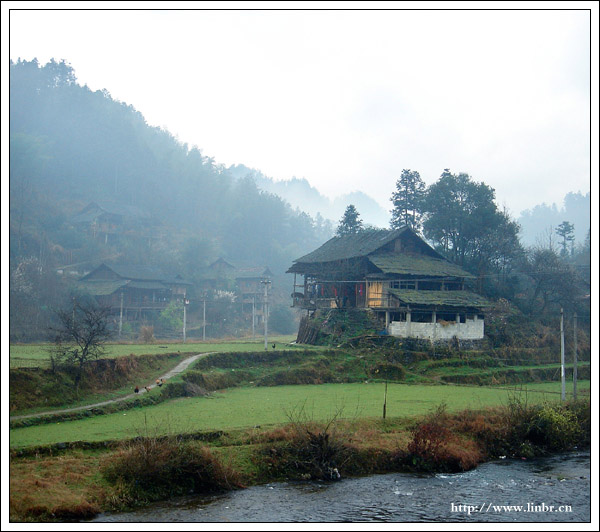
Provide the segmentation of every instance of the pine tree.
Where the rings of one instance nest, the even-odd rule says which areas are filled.
[[[362,221],[359,214],[354,205],[350,204],[346,209],[343,216],[340,221],[338,226],[336,230],[336,236],[340,236],[357,233],[363,230],[363,226]]]
[[[567,243],[573,243],[575,238],[573,232],[574,234],[574,225],[567,221],[563,221],[556,229],[555,231],[558,236],[562,237],[563,240],[562,245],[561,256],[567,256]]]
[[[416,231],[420,231],[421,226],[422,206],[425,190],[425,185],[420,176],[419,172],[404,169],[396,183],[396,190],[390,198],[394,206],[390,225],[393,230],[407,225]]]

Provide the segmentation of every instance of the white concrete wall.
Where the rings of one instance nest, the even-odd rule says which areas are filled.
[[[404,322],[392,321],[388,327],[388,334],[398,337],[411,337],[434,340],[449,340],[456,336],[460,340],[474,340],[483,339],[484,335],[484,320],[475,318],[474,320],[467,319],[465,323],[457,323],[451,322],[444,325],[440,323]]]

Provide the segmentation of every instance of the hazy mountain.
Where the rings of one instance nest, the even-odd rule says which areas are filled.
[[[522,212],[517,221],[522,226],[520,237],[523,245],[530,246],[542,243],[547,244],[551,235],[553,243],[559,241],[554,229],[565,220],[574,225],[575,243],[583,243],[590,228],[590,192],[583,194],[579,191],[566,194],[563,201],[563,205],[559,207],[555,204],[549,205],[543,203]]]
[[[258,170],[249,168],[243,165],[234,165],[227,170],[237,179],[248,176],[252,177],[260,189],[278,195],[292,206],[301,210],[312,216],[319,214],[324,218],[328,219],[337,225],[347,206],[352,203],[356,208],[365,224],[387,228],[389,224],[389,213],[375,200],[361,191],[355,191],[341,195],[333,199],[323,195],[304,178],[293,178],[289,180],[276,180],[266,176]]]

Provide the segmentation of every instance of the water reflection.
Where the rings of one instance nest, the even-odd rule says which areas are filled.
[[[586,522],[590,520],[590,453],[576,453],[529,461],[506,460],[484,464],[475,470],[459,474],[415,475],[407,474],[389,474],[343,480],[335,483],[295,482],[270,484],[210,497],[185,497],[154,505],[150,508],[128,513],[99,515],[94,521],[99,522],[423,522],[427,521],[474,522]],[[568,511],[558,512],[559,506]]]

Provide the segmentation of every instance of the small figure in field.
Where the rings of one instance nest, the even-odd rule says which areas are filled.
[[[161,385],[159,379],[156,379],[156,385],[159,386]]]
[[[139,388],[137,385],[134,390],[134,391],[137,395],[139,392]]]
[[[272,346],[273,350],[274,349],[276,348],[276,344],[274,343]]]
[[[161,378],[159,383],[158,379],[157,382],[157,384],[160,388],[164,383],[164,379]]]
[[[145,388],[146,392],[150,392],[150,388],[147,386],[145,386]]]

